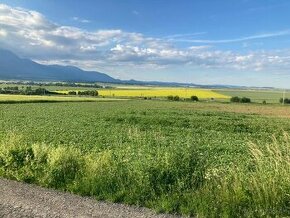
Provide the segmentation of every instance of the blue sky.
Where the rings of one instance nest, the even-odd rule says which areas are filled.
[[[88,0],[84,1],[54,0],[0,0],[0,47],[9,49],[23,57],[30,58],[41,63],[52,64],[75,65],[84,69],[100,71],[121,79],[155,80],[164,81],[190,82],[205,84],[229,84],[238,85],[288,87],[290,79],[290,1],[286,0],[182,0]]]

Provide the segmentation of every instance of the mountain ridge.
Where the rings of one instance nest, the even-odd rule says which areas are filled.
[[[185,86],[205,88],[250,88],[245,86],[225,85],[221,85],[217,84],[213,85],[203,85],[191,83],[168,82],[150,81],[140,81],[132,79],[130,80],[124,80],[116,79],[104,73],[99,72],[95,71],[86,71],[79,68],[75,66],[49,65],[40,64],[29,59],[21,58],[14,53],[8,50],[0,48],[0,80],[9,80],[32,81],[37,81],[70,82],[92,82],[115,83],[121,84],[140,85],[170,86]],[[255,88],[274,88],[272,87],[251,87]]]
[[[56,81],[79,82],[117,82],[118,80],[106,74],[95,71],[86,71],[74,66],[48,65],[40,64],[29,59],[21,58],[12,52],[4,49],[0,49],[0,79],[5,80],[23,80],[46,81]]]

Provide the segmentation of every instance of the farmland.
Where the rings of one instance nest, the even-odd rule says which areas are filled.
[[[80,91],[97,90],[101,97],[118,98],[165,98],[169,96],[178,96],[182,99],[188,99],[192,96],[196,96],[202,100],[213,100],[223,102],[228,102],[231,97],[236,96],[241,97],[246,97],[250,98],[252,102],[257,103],[262,103],[264,102],[273,104],[278,104],[280,99],[283,95],[284,90],[274,89],[228,89],[207,89],[188,87],[168,87],[152,86],[130,85],[106,84],[87,84],[83,83],[79,87],[77,83],[75,86],[69,86],[69,84],[59,86],[56,84],[38,85],[12,84],[6,83],[8,84],[0,84],[0,88],[17,86],[21,89],[24,89],[29,86],[33,89],[41,88],[45,88],[49,91],[58,93],[63,94],[67,94],[71,91],[79,92]],[[285,93],[285,98],[290,98],[290,93],[287,89]],[[100,86],[98,87],[88,87],[94,85]]]
[[[112,101],[119,100],[121,99],[107,98],[102,98],[84,97],[80,97],[60,96],[39,96],[19,95],[12,95],[0,94],[0,103],[6,103],[33,102],[79,102],[98,101]]]
[[[145,100],[130,100],[132,101],[92,102],[72,102],[16,104],[0,104],[0,176],[85,195],[90,195],[102,200],[145,206],[161,212],[178,213],[185,215],[197,215],[207,217],[213,217],[220,213],[226,216],[273,216],[286,216],[290,214],[288,205],[290,170],[289,162],[290,156],[288,135],[290,131],[290,107],[275,105],[208,103],[177,102]]]
[[[229,99],[230,97],[226,95],[217,93],[217,92],[210,90],[203,89],[187,88],[162,88],[136,87],[128,89],[121,87],[120,88],[112,89],[98,89],[99,94],[100,96],[111,97],[153,97],[157,98],[171,96],[178,96],[182,98],[189,98],[192,96],[197,96],[198,98],[205,99]],[[57,90],[57,92],[65,94],[67,94],[69,90]]]
[[[162,89],[139,89],[125,90],[115,89],[107,90],[109,89],[99,91],[99,94],[103,96],[129,97],[133,97],[137,96],[142,97],[166,97],[172,95],[172,96],[176,95],[183,98],[189,98],[192,96],[198,96],[199,98],[206,99],[214,98],[221,99],[227,99],[230,97],[222,94],[219,94],[213,91],[204,89],[180,88],[173,88],[169,89],[164,88]]]
[[[240,90],[234,89],[232,90],[228,89],[226,90],[216,90],[216,92],[221,94],[231,96],[246,97],[251,98],[252,101],[257,103],[261,103],[264,101],[266,101],[268,103],[278,103],[280,98],[282,98],[284,90],[276,90],[272,89],[264,90],[254,90],[248,89]],[[286,99],[287,98],[290,98],[290,93],[288,90],[285,94]]]

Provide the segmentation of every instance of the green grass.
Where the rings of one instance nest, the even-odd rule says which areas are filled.
[[[44,96],[34,95],[16,95],[0,94],[0,104],[8,103],[6,104],[15,103],[33,103],[50,102],[87,102],[106,101],[115,101],[122,100],[124,99],[106,98],[87,97],[71,96],[61,96],[55,95],[47,96],[49,95]]]
[[[228,90],[214,90],[215,92],[226,95],[231,96],[246,97],[251,98],[252,101],[257,103],[261,103],[264,101],[266,101],[268,103],[279,103],[280,98],[284,97],[283,96],[283,90],[238,90],[232,89],[234,90],[230,90],[226,89]],[[287,92],[285,96],[286,98],[290,98],[290,92]]]
[[[94,196],[98,199],[150,207],[160,212],[180,213],[186,215],[197,215],[201,217],[259,217],[290,216],[289,197],[290,192],[289,141],[284,133],[290,133],[290,119],[281,117],[259,115],[259,111],[268,110],[269,106],[243,105],[241,111],[248,112],[252,106],[258,114],[230,112],[230,106],[234,112],[240,105],[223,104],[156,101],[140,101],[134,100],[114,102],[81,102],[45,104],[0,104],[0,176],[38,184],[84,195]],[[286,115],[290,109],[285,107]],[[280,107],[274,106],[274,111]]]

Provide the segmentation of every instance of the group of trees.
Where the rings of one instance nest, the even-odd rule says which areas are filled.
[[[235,96],[230,99],[231,102],[242,103],[251,103],[251,99],[246,97],[243,97],[241,98],[237,96]]]
[[[180,97],[179,96],[175,96],[171,95],[167,97],[168,100],[173,101],[179,101],[180,99]]]
[[[57,93],[51,92],[43,88],[32,89],[32,87],[30,86],[24,87],[26,88],[18,89],[20,88],[16,86],[14,87],[8,87],[0,88],[0,94],[7,94],[30,95],[42,95],[55,94],[59,94]]]
[[[290,104],[290,99],[286,98],[284,100],[285,105],[286,104]],[[280,103],[283,103],[283,98],[280,98]]]
[[[54,92],[49,91],[42,87],[34,89],[30,86],[20,88],[17,86],[9,86],[1,88],[0,89],[0,94],[6,94],[25,95],[65,95],[65,94]],[[96,90],[86,90],[82,91],[78,91],[78,92],[74,91],[70,91],[69,90],[68,95],[73,95],[92,96],[98,96],[98,91]]]
[[[167,97],[168,100],[173,101],[178,101],[182,99],[178,96],[173,96],[171,95]],[[198,97],[196,96],[191,96],[190,99],[192,101],[197,101],[195,102],[199,101]]]
[[[79,94],[77,95],[88,96],[98,96],[98,91],[96,90],[86,90],[82,91],[77,91],[79,92],[73,91],[71,91],[67,94],[71,95],[75,95]]]

